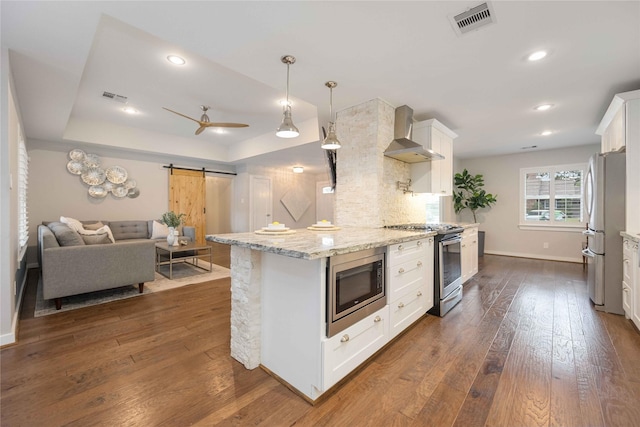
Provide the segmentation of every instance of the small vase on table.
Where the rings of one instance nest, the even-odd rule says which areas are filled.
[[[174,244],[176,240],[175,231],[174,227],[169,227],[168,229],[167,242],[168,246],[174,246]]]

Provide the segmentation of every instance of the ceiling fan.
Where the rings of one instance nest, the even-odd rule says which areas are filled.
[[[238,123],[219,123],[211,122],[209,118],[206,113],[210,108],[209,106],[201,105],[200,107],[203,112],[200,120],[195,119],[180,113],[164,107],[162,108],[168,111],[178,115],[196,122],[199,124],[199,128],[195,131],[195,135],[198,135],[203,132],[206,128],[211,127],[223,127],[236,128],[247,127],[250,125]]]

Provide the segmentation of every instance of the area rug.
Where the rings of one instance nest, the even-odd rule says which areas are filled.
[[[154,282],[145,282],[143,294],[139,294],[138,285],[134,285],[66,297],[62,298],[62,306],[61,310],[56,310],[54,300],[43,300],[41,280],[38,284],[34,317],[39,317],[123,299],[141,296],[151,293],[167,290],[198,283],[230,277],[230,270],[224,267],[213,264],[211,273],[185,263],[179,263],[173,265],[173,279],[171,280],[156,272]],[[161,266],[162,272],[168,275],[168,266]],[[200,264],[208,267],[208,263]]]

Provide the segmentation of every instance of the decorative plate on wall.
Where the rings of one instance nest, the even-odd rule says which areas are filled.
[[[106,197],[108,193],[102,185],[92,185],[88,190],[89,195],[94,198],[102,198]]]
[[[101,168],[95,167],[89,167],[81,174],[81,178],[86,184],[91,185],[98,185],[104,183],[106,177],[105,173]]]
[[[85,152],[79,149],[74,149],[69,152],[69,157],[71,160],[80,161],[80,162],[84,160],[85,156]]]
[[[128,189],[132,189],[137,187],[137,183],[135,180],[131,179],[127,179],[124,183],[123,186]]]
[[[122,186],[117,186],[112,189],[112,194],[116,197],[120,198],[124,197],[128,195],[128,189],[127,189]]]
[[[127,197],[132,198],[136,198],[138,197],[140,193],[139,189],[135,188],[132,188],[128,190],[128,192]]]
[[[86,169],[86,168],[82,162],[83,161],[75,160],[70,160],[67,164],[67,170],[71,173],[75,175],[81,175]]]
[[[107,169],[106,172],[107,179],[111,182],[115,184],[123,184],[126,180],[128,175],[126,169],[119,166],[112,166]]]
[[[100,159],[98,155],[94,154],[85,154],[84,160],[84,164],[88,167],[99,167],[100,165]]]

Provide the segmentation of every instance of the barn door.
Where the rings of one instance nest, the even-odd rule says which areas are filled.
[[[187,216],[184,219],[184,225],[194,226],[196,230],[196,242],[200,244],[205,244],[205,232],[206,228],[205,211],[206,194],[205,193],[205,177],[203,171],[185,170],[170,168],[169,191],[169,209],[173,211],[177,214],[183,213]]]

